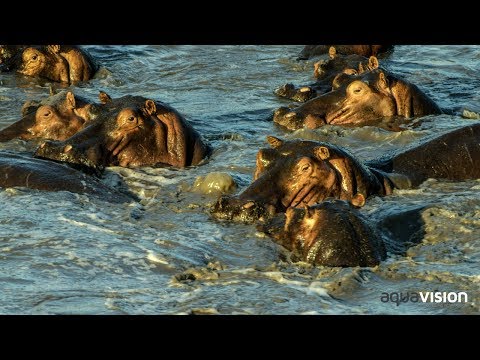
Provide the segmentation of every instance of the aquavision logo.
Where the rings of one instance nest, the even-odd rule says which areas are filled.
[[[402,303],[406,303],[410,302],[417,303],[419,302],[424,303],[468,303],[468,294],[465,292],[441,292],[437,291],[433,292],[428,291],[426,292],[406,292],[408,293],[390,292],[392,293],[382,292],[380,300],[385,303],[391,302],[396,304],[398,306]]]

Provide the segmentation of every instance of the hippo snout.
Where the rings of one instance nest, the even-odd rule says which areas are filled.
[[[281,107],[276,110],[275,109],[274,116],[274,120],[284,116],[291,111],[288,107]]]
[[[289,108],[285,107],[280,107],[282,108],[277,109],[274,113],[273,121],[278,124],[283,126],[290,130],[295,130],[299,129],[303,127],[303,116]]]
[[[250,223],[260,219],[264,219],[269,218],[275,214],[275,209],[272,205],[264,204],[251,200],[244,200],[234,196],[222,195],[217,201],[213,207],[211,214],[216,218],[220,219],[240,221]]]
[[[217,201],[214,206],[212,213],[217,217],[222,218],[226,218],[231,220],[235,215],[235,214],[240,212],[244,209],[248,209],[254,206],[256,202],[250,201],[245,201],[247,202],[241,200],[237,197],[225,195],[222,195]]]
[[[60,160],[60,156],[63,152],[62,146],[59,145],[59,142],[53,141],[44,141],[38,148],[35,153],[36,158],[37,157],[48,158],[56,160]]]
[[[96,146],[90,148],[84,149],[79,148],[78,146],[60,141],[46,141],[39,146],[34,155],[36,157],[67,163],[71,166],[78,167],[87,173],[91,172],[95,173],[103,171],[103,165],[100,160],[100,148]]]
[[[282,97],[286,97],[290,96],[293,91],[295,91],[295,87],[292,83],[288,83],[278,88],[274,91],[275,94]]]

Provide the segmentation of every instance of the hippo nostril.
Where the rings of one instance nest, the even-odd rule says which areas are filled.
[[[249,209],[255,205],[255,202],[254,201],[250,201],[245,204],[243,206],[244,209]]]
[[[68,144],[70,145],[66,145],[63,150],[64,153],[68,153],[69,152],[73,149],[72,145]]]

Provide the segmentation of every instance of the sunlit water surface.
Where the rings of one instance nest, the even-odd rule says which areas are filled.
[[[75,93],[95,100],[100,89],[115,97],[131,94],[141,95],[171,104],[184,114],[216,150],[206,165],[184,170],[162,168],[108,169],[104,182],[115,185],[115,174],[119,174],[141,202],[124,205],[113,204],[92,197],[64,192],[51,193],[24,189],[0,189],[0,313],[11,314],[331,314],[470,314],[479,312],[480,276],[480,181],[452,182],[428,181],[418,189],[397,191],[390,197],[370,199],[362,211],[375,225],[387,216],[426,206],[420,213],[422,243],[411,247],[405,256],[393,254],[377,268],[324,268],[286,262],[281,249],[250,225],[213,221],[207,211],[218,195],[203,195],[191,191],[196,177],[215,171],[227,172],[239,183],[239,191],[251,182],[256,153],[268,135],[329,141],[349,148],[362,159],[368,159],[411,143],[429,135],[477,121],[449,115],[433,116],[418,129],[395,133],[369,127],[354,129],[327,127],[314,131],[285,132],[268,120],[273,109],[291,103],[273,96],[273,89],[287,82],[302,84],[312,82],[312,62],[298,62],[294,59],[303,46],[86,46],[103,67],[96,78],[75,88]],[[480,111],[480,46],[397,46],[389,59],[382,62],[385,67],[416,84],[444,108]],[[49,83],[39,84],[13,74],[0,74],[0,128],[18,119],[22,104],[27,100],[45,98]],[[470,295],[468,304],[382,303],[382,292],[414,292],[418,291],[466,291]],[[31,150],[32,146],[20,141],[0,144],[0,149]],[[408,227],[409,219],[400,217],[400,226]],[[384,234],[386,240],[396,242],[395,234]]]

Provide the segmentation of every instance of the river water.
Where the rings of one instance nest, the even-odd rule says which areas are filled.
[[[330,126],[314,131],[285,132],[267,119],[273,109],[291,103],[274,96],[273,89],[287,82],[305,84],[312,81],[313,61],[298,62],[294,59],[303,46],[85,46],[103,67],[96,78],[75,88],[75,93],[95,100],[100,89],[115,97],[131,94],[148,97],[168,103],[184,114],[216,150],[206,165],[184,170],[146,167],[139,169],[109,168],[103,181],[116,187],[119,176],[140,199],[139,203],[117,205],[84,195],[62,192],[51,193],[20,188],[0,190],[0,314],[378,314],[475,314],[480,308],[480,181],[450,182],[429,180],[417,189],[396,191],[392,196],[371,198],[361,211],[375,224],[389,225],[383,236],[392,245],[410,231],[421,242],[409,248],[406,253],[390,252],[388,259],[375,268],[325,268],[289,263],[281,249],[250,225],[221,222],[211,219],[208,212],[219,194],[199,194],[191,188],[196,178],[212,172],[226,172],[236,180],[239,191],[251,182],[256,152],[266,145],[265,136],[314,139],[345,145],[362,159],[369,159],[391,150],[401,148],[426,136],[478,121],[451,115],[432,116],[417,129],[394,133],[371,127],[348,129]],[[419,86],[444,109],[480,111],[480,46],[397,46],[389,59],[381,62],[383,66]],[[0,128],[18,120],[22,104],[27,100],[42,99],[48,95],[48,83],[38,83],[13,74],[0,74]],[[419,291],[468,292],[468,303],[452,304],[404,302],[381,302],[382,293],[410,293]],[[0,149],[31,150],[33,145],[19,141],[0,144]]]

